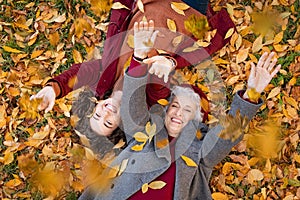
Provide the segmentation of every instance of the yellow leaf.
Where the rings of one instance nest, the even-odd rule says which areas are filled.
[[[285,51],[288,47],[290,45],[286,45],[274,44],[274,46],[273,44],[274,48],[277,52],[281,52]]]
[[[199,141],[202,137],[202,135],[201,130],[197,130],[196,133],[196,137]]]
[[[199,47],[206,47],[210,45],[210,43],[209,42],[199,41],[198,39],[197,44]]]
[[[115,2],[114,4],[113,2],[112,9],[124,9],[122,8],[130,10],[129,8],[119,2]]]
[[[92,150],[86,147],[84,147],[85,151],[85,158],[88,160],[95,160],[96,159],[95,155]]]
[[[0,105],[0,127],[5,127],[6,125],[7,117],[6,106],[4,105]]]
[[[112,148],[114,149],[118,149],[122,147],[126,144],[124,140],[122,139]]]
[[[148,140],[148,136],[145,134],[141,132],[138,132],[134,134],[133,137],[134,137],[136,141],[141,142],[146,142]]]
[[[165,182],[161,181],[154,181],[149,184],[148,185],[149,188],[154,189],[159,189],[163,188],[166,184]]]
[[[49,41],[52,46],[57,46],[58,42],[59,44],[59,38],[60,40],[59,36],[60,38],[58,31],[55,32],[51,34],[49,34]]]
[[[294,76],[289,82],[288,84],[291,86],[295,85],[297,81],[297,78]]]
[[[144,12],[144,6],[142,1],[140,0],[138,0],[137,3],[137,5],[139,9],[143,14]]]
[[[146,183],[142,185],[142,192],[143,194],[147,192],[148,190],[148,183]]]
[[[134,37],[132,34],[128,35],[127,42],[127,43],[130,48],[134,48]]]
[[[75,49],[73,51],[73,55],[74,63],[82,63],[83,61],[83,59],[81,53]]]
[[[223,194],[219,192],[215,192],[211,194],[213,195],[212,196],[213,200],[229,200],[228,196],[225,194]]]
[[[207,99],[201,98],[201,102],[200,103],[201,107],[204,111],[209,112],[209,101]]]
[[[182,42],[183,37],[184,36],[180,35],[176,37],[175,37],[172,41],[173,46],[176,47]]]
[[[4,184],[6,185],[4,186],[11,188],[19,186],[22,182],[20,179],[16,178],[14,179],[10,180]]]
[[[183,51],[184,52],[192,52],[196,50],[201,49],[197,46],[194,46],[193,44],[193,46],[185,48]]]
[[[226,82],[227,86],[230,86],[236,83],[239,79],[239,75],[235,75],[237,76],[233,76],[229,78]]]
[[[149,141],[150,143],[153,137],[156,133],[156,124],[154,123],[151,125],[150,121],[149,123],[148,121],[145,127],[146,132],[149,136]]]
[[[270,99],[276,96],[280,93],[281,88],[280,87],[276,87],[275,89],[274,87],[268,95],[267,99]]]
[[[190,8],[190,6],[184,3],[178,2],[171,2],[171,7],[173,5],[175,7],[180,10],[186,10]]]
[[[12,48],[8,46],[4,46],[2,47],[6,52],[17,53],[21,53],[23,52],[17,49]]]
[[[275,34],[274,40],[274,44],[276,44],[280,43],[283,38],[284,33],[282,30],[281,32],[276,35]]]
[[[240,63],[246,60],[248,56],[249,50],[249,48],[247,48],[245,49],[239,50],[239,51],[236,57],[236,62],[239,63]]]
[[[216,65],[221,64],[227,64],[231,63],[227,60],[224,60],[220,58],[216,58],[218,59],[214,60],[214,62]]]
[[[185,162],[187,166],[193,167],[197,167],[197,165],[193,160],[186,156],[182,155],[181,156],[181,157]]]
[[[128,163],[128,159],[124,159],[121,164],[118,174],[119,177],[122,173],[123,173],[126,168]]]
[[[32,46],[35,42],[37,38],[38,37],[34,37],[30,39],[28,43],[28,46]]]
[[[41,55],[44,51],[45,50],[37,50],[33,51],[31,55],[31,59],[33,59]]]
[[[169,102],[165,99],[160,99],[157,101],[160,105],[165,106],[169,104]]]
[[[166,138],[164,139],[162,139],[156,142],[156,146],[159,148],[163,148],[167,146],[169,143],[168,139]]]
[[[231,37],[235,30],[233,29],[235,28],[230,28],[227,32],[224,38],[225,39],[229,38],[230,37]]]
[[[171,8],[177,13],[185,16],[185,14],[183,10],[179,9],[173,4],[171,4]]]
[[[34,139],[42,140],[48,136],[50,132],[49,130],[45,130],[45,131],[36,132],[32,137]]]
[[[67,86],[68,84],[68,87],[73,88],[77,82],[78,81],[77,76],[73,76],[75,77],[69,78],[68,82]]]
[[[298,107],[298,103],[294,98],[285,96],[283,98],[284,101],[298,110],[299,108]]]
[[[135,151],[139,151],[143,150],[143,148],[145,144],[146,143],[141,143],[143,144],[138,144],[132,147],[131,150]]]
[[[4,165],[7,165],[14,161],[14,153],[10,151],[6,151],[4,157],[4,163],[3,161]]]
[[[108,176],[109,178],[113,178],[116,177],[119,171],[119,166],[117,165],[115,166],[114,166],[109,169]]]
[[[8,89],[8,93],[12,96],[15,97],[19,95],[20,95],[20,90],[17,88],[13,87],[9,87]]]
[[[264,176],[262,172],[260,170],[256,169],[252,169],[248,172],[247,177],[249,182],[250,181],[251,184],[253,181],[259,181],[263,180]]]
[[[258,52],[263,46],[262,41],[263,43],[263,38],[261,35],[257,38],[256,39],[253,43],[252,48],[252,53]]]
[[[294,160],[300,164],[300,155],[296,153],[294,153],[293,160]]]
[[[174,20],[168,19],[167,20],[167,27],[168,27],[170,31],[175,32],[176,32],[177,28]]]

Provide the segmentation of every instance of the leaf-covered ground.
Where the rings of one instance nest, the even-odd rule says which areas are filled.
[[[70,116],[73,95],[69,95],[57,101],[53,111],[46,114],[37,111],[38,101],[29,101],[30,95],[35,94],[49,78],[60,73],[73,63],[100,57],[112,3],[104,0],[92,0],[88,1],[74,0],[17,1],[0,0],[0,34],[1,38],[0,61],[0,199],[76,199],[90,180],[101,168],[93,153],[84,146],[84,140],[80,140],[72,128],[74,121]],[[237,31],[228,34],[232,35],[230,42],[212,57],[227,87],[226,96],[230,100],[235,92],[243,87],[249,74],[250,62],[256,62],[263,52],[275,51],[282,68],[267,89],[268,95],[263,95],[264,104],[252,121],[243,141],[215,168],[211,180],[211,188],[214,199],[300,199],[300,151],[299,134],[300,130],[299,115],[300,83],[300,47],[299,43],[300,31],[299,21],[300,6],[298,0],[242,1],[222,1],[211,0],[214,10],[227,9],[236,25]],[[189,71],[184,70],[185,80],[195,83],[197,79]]]

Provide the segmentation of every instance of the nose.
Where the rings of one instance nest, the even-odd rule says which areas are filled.
[[[180,108],[178,108],[175,113],[177,117],[178,116],[182,116],[182,109]]]

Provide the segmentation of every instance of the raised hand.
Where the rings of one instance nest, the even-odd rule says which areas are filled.
[[[39,91],[36,95],[32,95],[30,98],[30,100],[41,98],[43,99],[38,108],[40,110],[45,110],[46,113],[50,111],[53,107],[55,103],[55,101],[56,95],[54,90],[52,86],[47,86],[45,87]]]
[[[134,56],[138,58],[142,59],[146,58],[148,53],[149,53],[153,46],[153,45],[158,33],[158,31],[154,31],[154,21],[152,20],[148,21],[150,22],[145,21],[137,22],[134,23]]]
[[[259,94],[264,91],[264,90],[270,82],[273,77],[277,74],[281,67],[281,65],[278,65],[275,67],[277,60],[278,59],[274,58],[275,53],[273,52],[269,54],[270,53],[265,52],[261,57],[258,62],[258,63],[256,67],[252,62],[251,64],[251,68],[250,75],[248,79],[247,88],[247,90],[244,95],[244,98],[249,98],[248,94],[247,94],[249,90],[254,89]]]
[[[158,76],[160,78],[164,77],[164,82],[167,83],[168,81],[169,75],[171,71],[175,69],[176,66],[175,61],[171,60],[171,59],[164,56],[154,56],[152,57],[143,61],[143,62],[147,64],[151,65],[149,72],[150,74],[154,74]]]

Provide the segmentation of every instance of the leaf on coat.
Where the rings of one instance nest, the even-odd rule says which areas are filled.
[[[202,137],[202,133],[201,130],[197,130],[196,133],[196,137],[199,141]]]
[[[149,137],[145,134],[141,132],[136,132],[133,136],[136,141],[139,142],[143,142],[143,143],[147,141]]]
[[[171,3],[171,8],[177,13],[185,16],[185,14],[183,10],[179,9]]]
[[[153,137],[156,133],[156,124],[154,123],[151,125],[150,121],[149,123],[148,121],[145,127],[146,133],[147,133],[149,137],[149,141],[150,143]]]
[[[238,109],[235,116],[230,115],[230,114],[220,118],[220,123],[223,128],[224,129],[220,132],[219,137],[225,140],[231,140],[233,143],[237,139],[244,133],[249,121],[247,117],[245,116],[241,116],[240,112]]]
[[[127,44],[130,48],[134,48],[134,37],[131,33],[129,36],[128,34],[127,40]]]
[[[126,9],[131,10],[129,8],[119,2],[115,2],[114,4],[113,2],[112,9]]]
[[[167,184],[163,181],[154,181],[149,184],[148,185],[149,188],[154,189],[161,189],[162,188]]]
[[[160,99],[156,102],[159,104],[163,106],[165,106],[169,104],[168,100],[164,99]]]
[[[158,140],[156,143],[157,148],[161,148],[159,149],[166,147],[169,143],[168,139],[167,138],[163,138],[165,139]]]
[[[123,161],[122,159],[122,162],[120,166],[119,173],[118,171],[118,176],[119,176],[123,173],[126,168],[128,163],[128,159],[124,159]]]
[[[176,32],[177,29],[175,21],[170,19],[167,19],[167,26],[170,31],[175,32]]]
[[[139,9],[143,14],[144,12],[144,6],[142,1],[140,0],[138,0],[137,3],[137,5]]]
[[[198,165],[190,158],[186,156],[182,155],[181,156],[181,157],[185,162],[187,166],[193,167],[197,167]]]
[[[185,3],[179,2],[171,2],[171,6],[172,5],[178,9],[180,10],[184,10],[183,11],[188,9],[191,7]]]
[[[142,185],[142,192],[143,194],[147,192],[149,187],[148,188],[148,183],[146,183]]]
[[[146,143],[145,141],[144,143],[135,145],[132,147],[131,146],[131,150],[136,151],[141,151]]]
[[[119,149],[125,145],[126,144],[124,140],[123,139],[119,140],[119,142],[112,148],[115,149]]]
[[[230,28],[227,32],[224,38],[225,39],[226,39],[230,37],[231,37],[235,30],[234,28]]]

